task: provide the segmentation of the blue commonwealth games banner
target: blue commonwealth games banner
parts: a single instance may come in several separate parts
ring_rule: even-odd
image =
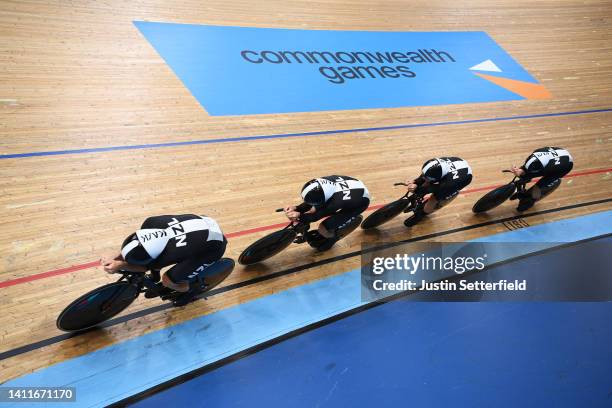
[[[302,30],[178,24],[135,21],[135,25],[210,115],[242,115],[423,106],[550,98],[551,94],[507,53],[486,32],[393,32]]]

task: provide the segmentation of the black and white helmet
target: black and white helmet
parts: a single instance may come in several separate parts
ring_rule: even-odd
[[[438,158],[434,158],[429,160],[425,162],[422,168],[422,174],[425,179],[431,182],[440,180],[443,176],[443,168],[441,163]]]
[[[301,193],[302,199],[308,204],[314,206],[320,206],[325,203],[326,199],[325,193],[323,187],[318,179],[313,179],[304,184]]]
[[[122,245],[121,254],[123,258],[127,263],[137,265],[144,265],[150,262],[152,259],[145,249],[141,242],[139,241],[136,233],[133,233],[125,239]]]

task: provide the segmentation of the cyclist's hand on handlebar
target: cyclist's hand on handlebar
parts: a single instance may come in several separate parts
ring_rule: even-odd
[[[287,217],[290,221],[294,222],[298,221],[299,218],[301,214],[298,212],[294,210],[289,210],[291,211],[286,211],[286,213],[285,213]]]
[[[410,192],[414,193],[418,187],[418,185],[413,182],[408,182],[407,190]]]
[[[284,210],[285,214],[290,221],[295,222],[296,222],[299,217],[300,213],[296,211],[296,206],[288,206],[284,208]]]
[[[121,269],[126,265],[126,261],[116,259],[116,257],[114,258],[107,258],[103,257],[100,261],[101,266],[103,267],[104,271],[110,274],[118,272]]]
[[[525,175],[525,171],[521,168],[514,165],[513,165],[511,169],[510,170],[515,176],[520,177],[524,176]]]

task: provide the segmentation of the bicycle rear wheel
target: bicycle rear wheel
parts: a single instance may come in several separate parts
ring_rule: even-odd
[[[473,213],[479,213],[488,211],[500,205],[508,199],[516,190],[516,185],[513,183],[509,183],[499,187],[489,192],[479,199],[474,205],[472,209]]]
[[[56,324],[59,329],[64,331],[71,332],[84,330],[93,327],[118,314],[130,305],[138,296],[140,292],[138,286],[125,281],[120,281],[102,286],[87,293],[78,298],[66,307],[57,318]]]
[[[277,254],[282,251],[290,245],[296,237],[297,233],[292,228],[286,228],[270,234],[258,240],[245,249],[238,258],[238,262],[243,265],[249,265],[257,263],[269,258]]]
[[[235,263],[232,259],[228,258],[223,258],[218,261],[214,263],[204,270],[202,274],[203,276],[203,280],[206,286],[206,292],[214,288],[229,276],[234,269]]]
[[[557,179],[551,186],[545,189],[542,189],[542,193],[541,196],[538,201],[544,198],[554,192],[561,184],[561,179]]]
[[[401,213],[409,204],[410,200],[404,197],[401,198],[382,207],[378,209],[371,214],[362,222],[361,227],[365,230],[377,227],[387,222]]]

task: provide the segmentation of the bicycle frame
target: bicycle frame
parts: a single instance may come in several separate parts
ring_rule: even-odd
[[[137,285],[139,289],[139,293],[145,292],[145,288],[155,290],[157,289],[157,283],[152,280],[145,272],[118,271],[117,273],[123,275],[116,282],[124,281],[124,280],[131,284]]]
[[[282,230],[288,229],[292,229],[294,231],[299,235],[302,234],[302,235],[308,230],[309,224],[310,223],[305,223],[301,221],[290,221],[287,226],[285,226]],[[275,212],[284,212],[284,209],[280,208],[275,210]],[[293,241],[296,243],[303,243],[304,241],[297,242]]]
[[[519,177],[515,175],[511,182],[512,183],[516,186],[517,190],[517,191],[524,192],[525,192],[525,187],[526,183],[521,180],[520,177]],[[512,173],[512,171],[510,170],[502,170],[502,173]]]
[[[412,211],[415,207],[422,203],[424,195],[422,194],[418,194],[412,193],[408,190],[401,198],[400,196],[400,200],[405,198],[409,200],[409,202],[407,206],[403,211],[405,213]],[[408,186],[407,184],[402,182],[397,182],[399,183],[394,183],[394,186]]]

